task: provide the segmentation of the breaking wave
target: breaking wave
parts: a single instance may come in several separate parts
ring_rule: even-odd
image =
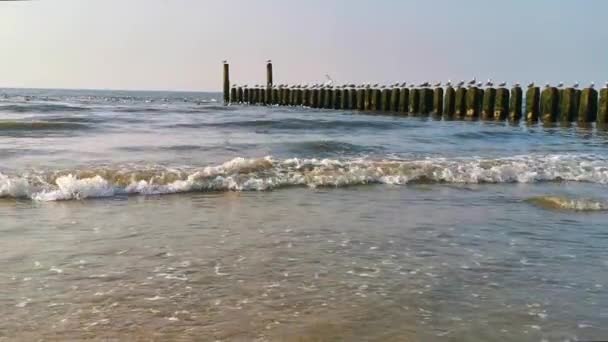
[[[248,159],[237,158],[220,165],[201,167],[187,167],[173,168],[162,166],[140,166],[100,167],[42,172],[31,171],[13,175],[0,173],[0,197],[25,198],[43,201],[66,200],[134,194],[152,195],[204,191],[262,191],[296,186],[309,187],[338,187],[368,184],[385,184],[404,185],[410,183],[520,183],[558,181],[572,181],[608,184],[608,160],[591,155],[540,155],[503,158],[432,158],[415,160],[325,159],[289,159],[279,160],[269,157]]]
[[[74,106],[58,104],[38,103],[24,103],[22,104],[18,104],[0,105],[0,112],[19,113],[43,113],[66,112],[72,112],[87,111],[89,108]]]
[[[27,131],[50,130],[68,130],[85,129],[89,127],[85,124],[77,122],[72,122],[64,121],[66,122],[56,121],[0,121],[0,131]]]

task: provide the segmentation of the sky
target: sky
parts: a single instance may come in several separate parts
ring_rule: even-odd
[[[481,80],[514,81],[602,83],[608,80],[608,30],[605,25],[608,0],[517,0],[501,1],[479,0],[153,0],[56,0],[0,1],[0,87],[218,91],[222,85],[222,59],[230,62],[232,84],[265,84],[265,60],[273,59],[275,83],[306,83],[323,82],[327,73],[338,83],[380,82],[384,83],[458,80],[476,77]]]

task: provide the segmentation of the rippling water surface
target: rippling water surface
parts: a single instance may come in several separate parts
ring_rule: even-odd
[[[0,341],[112,339],[123,340],[322,341],[552,341],[608,339],[608,133],[588,127],[543,127],[491,122],[444,121],[432,117],[363,115],[353,112],[287,108],[223,106],[215,101],[221,94],[42,90],[0,90]]]

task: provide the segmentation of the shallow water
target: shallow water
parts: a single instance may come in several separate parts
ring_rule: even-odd
[[[0,99],[0,340],[73,340],[114,338],[120,340],[354,341],[529,341],[600,340],[608,337],[608,217],[606,213],[608,173],[607,136],[601,131],[585,128],[551,128],[500,123],[439,121],[428,118],[383,116],[296,108],[222,107],[212,101],[218,94],[3,90]]]

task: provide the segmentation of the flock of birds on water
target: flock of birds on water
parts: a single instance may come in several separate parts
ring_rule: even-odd
[[[470,87],[492,87],[496,85],[490,78],[485,82],[479,82],[474,78],[468,82],[462,80],[454,85],[450,79],[446,83],[439,82],[432,84],[428,81],[420,84],[409,84],[406,82],[400,82],[389,85],[386,85],[366,83],[358,85],[352,84],[344,84],[335,86],[333,81],[328,76],[328,81],[321,84],[302,84],[296,85],[280,84],[271,86],[274,89],[286,89],[284,88],[293,89],[361,89],[378,88],[382,89],[407,88],[412,88],[443,87],[455,87],[459,88],[467,86]],[[508,82],[502,82],[497,84],[498,87],[506,87]],[[576,82],[570,87],[577,89],[580,87],[580,83]],[[527,84],[528,89],[536,86],[534,82],[531,82]],[[253,88],[268,88],[264,85],[256,84]],[[240,86],[234,83],[233,87],[235,88],[239,87],[248,88],[247,84]],[[562,81],[555,87],[560,88],[564,88],[564,83]],[[588,87],[591,88],[595,88],[595,83],[591,82]],[[520,83],[514,83],[513,87],[521,87]],[[553,86],[546,82],[545,87],[548,88]],[[607,81],[604,88],[608,88],[608,83]]]

